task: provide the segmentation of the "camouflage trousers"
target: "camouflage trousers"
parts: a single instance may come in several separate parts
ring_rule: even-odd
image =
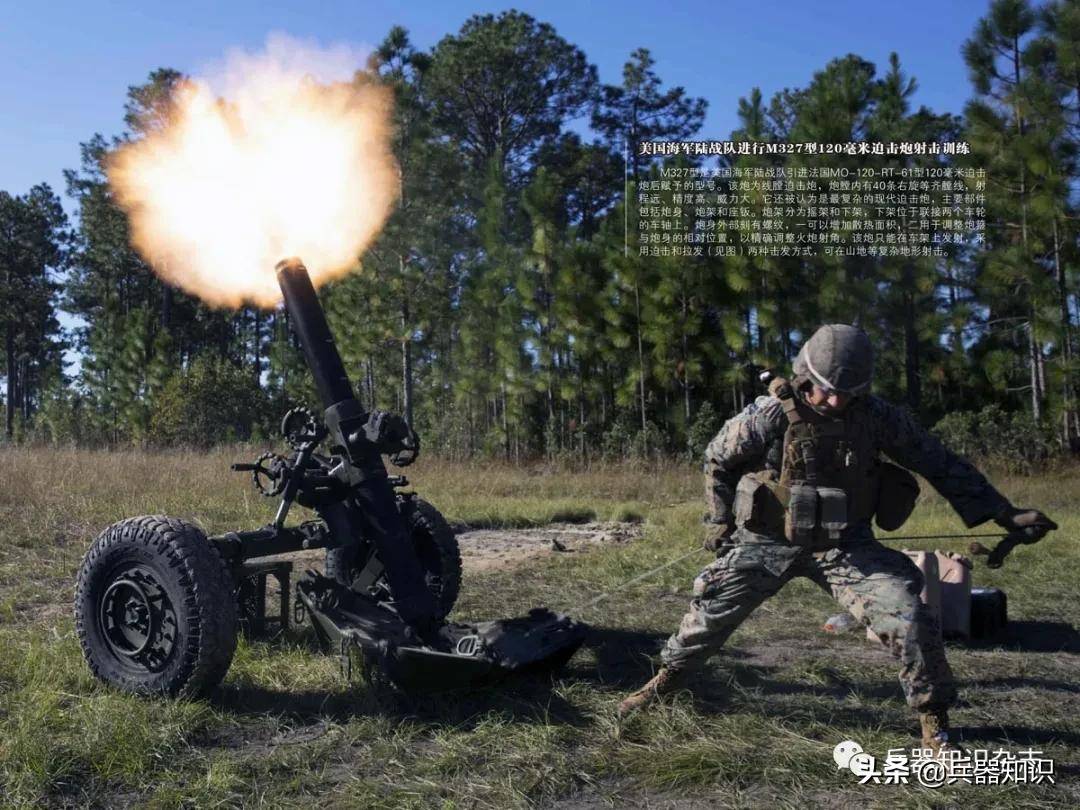
[[[901,665],[899,679],[909,705],[918,710],[946,708],[955,701],[956,691],[951,671],[946,660],[938,621],[918,598],[923,586],[922,573],[905,554],[877,543],[868,526],[837,547],[816,552],[743,529],[736,530],[732,543],[721,548],[716,561],[707,566],[694,582],[694,598],[676,633],[669,638],[661,656],[665,665],[683,671],[700,669],[750,613],[797,575],[807,577],[829,592],[845,609],[873,631]]]

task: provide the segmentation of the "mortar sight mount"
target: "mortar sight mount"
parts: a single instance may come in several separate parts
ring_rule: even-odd
[[[516,672],[562,666],[583,642],[585,626],[541,607],[520,618],[465,624],[445,621],[459,593],[461,565],[456,536],[434,506],[403,489],[408,483],[404,476],[388,476],[382,456],[403,467],[417,460],[419,437],[398,415],[364,410],[356,399],[306,269],[298,259],[279,263],[277,277],[288,313],[325,409],[321,419],[305,409],[291,409],[281,422],[288,453],[265,453],[252,463],[233,464],[233,470],[250,473],[257,491],[279,501],[273,521],[266,527],[208,537],[192,522],[160,515],[129,518],[106,528],[93,543],[79,569],[75,602],[76,628],[87,663],[97,677],[128,692],[178,695],[203,694],[217,685],[229,669],[241,625],[258,635],[270,620],[285,629],[291,617],[308,617],[323,648],[339,655],[348,674],[357,660],[405,690],[460,688],[489,683]],[[290,610],[292,563],[276,556],[309,549],[326,549],[325,575],[308,569],[295,584],[295,599]],[[280,603],[275,617],[265,615],[269,580],[277,580]],[[285,526],[294,505],[314,511],[317,518]]]

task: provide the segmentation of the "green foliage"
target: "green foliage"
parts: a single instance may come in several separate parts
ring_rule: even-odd
[[[996,467],[1013,472],[1031,473],[1058,451],[1058,445],[1053,431],[1046,426],[1037,424],[1028,413],[1004,411],[999,405],[991,404],[978,411],[961,411],[948,414],[936,423],[932,431],[953,451],[973,459],[986,461]]]
[[[601,454],[604,459],[610,461],[643,460],[659,460],[670,452],[671,448],[670,436],[659,428],[655,423],[648,421],[643,430],[635,414],[630,411],[621,411],[609,429],[603,433],[601,440]]]
[[[703,459],[705,451],[709,443],[719,431],[723,424],[723,419],[717,412],[711,402],[706,401],[699,408],[688,431],[687,446],[689,455],[692,461],[699,461]]]
[[[632,413],[621,411],[618,416],[604,433],[601,442],[601,452],[604,459],[609,460],[624,459],[632,457],[635,437],[639,428]]]
[[[273,416],[268,398],[250,372],[219,359],[199,358],[188,368],[174,375],[155,399],[150,413],[148,439],[154,444],[205,447],[220,443],[250,439],[257,428],[267,432]]]
[[[85,405],[81,397],[64,387],[54,387],[45,393],[33,422],[33,440],[55,444],[69,444],[82,442],[89,438],[85,426]]]

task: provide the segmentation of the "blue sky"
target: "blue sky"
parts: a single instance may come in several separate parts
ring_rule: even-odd
[[[597,64],[602,82],[618,83],[623,62],[635,47],[651,49],[660,78],[710,102],[703,138],[726,138],[735,125],[737,100],[759,85],[766,97],[786,86],[804,86],[828,60],[852,51],[884,68],[890,51],[898,51],[903,68],[920,82],[915,101],[939,112],[960,112],[971,91],[959,49],[989,5],[988,0],[877,2],[871,0],[682,2],[590,0],[572,2],[460,3],[417,0],[406,3],[271,0],[234,2],[56,2],[0,0],[0,188],[19,195],[42,180],[63,193],[62,170],[79,165],[78,144],[97,132],[112,136],[122,129],[122,109],[127,86],[142,82],[150,71],[162,65],[197,74],[231,48],[258,49],[273,31],[325,44],[375,45],[393,24],[405,25],[417,47],[429,48],[473,14],[517,8],[547,22]]]

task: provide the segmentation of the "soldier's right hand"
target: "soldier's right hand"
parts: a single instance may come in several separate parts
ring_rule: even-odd
[[[727,523],[707,523],[705,529],[705,534],[703,542],[703,549],[710,551],[715,552],[730,538],[734,530],[734,526]]]
[[[1021,509],[1010,506],[994,519],[997,524],[1008,531],[1022,536],[1025,544],[1034,543],[1041,539],[1050,531],[1059,528],[1056,523],[1040,511],[1031,509]]]

